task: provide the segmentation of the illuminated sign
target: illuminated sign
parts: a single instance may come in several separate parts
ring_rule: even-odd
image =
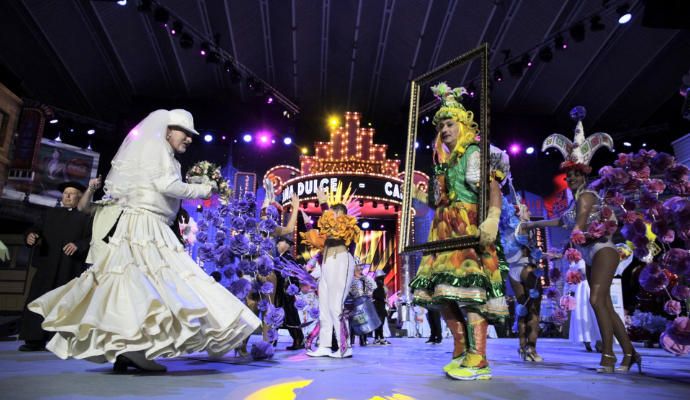
[[[330,192],[336,191],[339,183],[342,183],[343,190],[346,190],[350,184],[355,197],[359,199],[372,200],[387,202],[394,204],[401,204],[402,200],[402,187],[403,181],[396,178],[389,177],[382,175],[360,174],[315,174],[295,178],[285,182],[282,194],[282,200],[284,205],[289,204],[292,194],[296,193],[300,200],[310,200],[316,198],[315,190],[318,188],[325,189]]]

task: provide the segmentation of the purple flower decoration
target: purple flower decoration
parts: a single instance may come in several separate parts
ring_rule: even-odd
[[[246,298],[249,293],[251,289],[251,284],[248,280],[240,278],[231,284],[229,289],[237,298],[241,300]]]
[[[314,319],[320,318],[319,317],[319,311],[318,307],[314,307],[309,310],[309,316]]]
[[[280,214],[277,208],[273,205],[269,205],[266,209],[266,214],[267,218],[272,220],[277,222],[280,218]]]
[[[256,261],[258,268],[258,273],[263,276],[269,275],[273,270],[274,265],[273,261],[270,256],[266,255],[261,255],[263,256],[258,257]]]
[[[283,323],[285,315],[284,311],[282,307],[276,307],[269,305],[263,320],[270,326],[276,328],[280,327]]]
[[[682,301],[687,301],[690,297],[690,287],[683,285],[677,285],[672,289],[671,294],[672,296]]]
[[[608,191],[606,195],[605,200],[606,203],[612,206],[620,206],[624,204],[625,200],[625,199],[621,193],[617,191],[613,192]]]
[[[272,358],[274,354],[274,349],[271,343],[260,341],[262,342],[253,343],[250,353],[254,360],[260,360]]]
[[[664,305],[664,311],[668,314],[672,315],[677,316],[681,313],[681,303],[675,300],[668,300]]]
[[[274,287],[273,283],[269,282],[264,282],[261,287],[259,291],[263,294],[267,294],[267,295],[272,293],[274,289]]]
[[[261,312],[266,312],[270,304],[268,300],[264,299],[261,299],[257,304],[257,309]]]
[[[560,297],[560,293],[556,287],[552,286],[546,289],[544,293],[548,299],[555,299]]]
[[[231,263],[224,266],[223,273],[224,276],[229,279],[233,279],[233,277],[235,277],[237,272],[235,264]]]
[[[297,298],[294,304],[297,309],[300,310],[304,309],[307,305],[307,303],[304,299],[300,298]]]
[[[655,207],[659,203],[657,195],[646,190],[642,190],[640,195],[639,204],[641,208],[645,209],[649,209]]]
[[[618,166],[619,167],[627,167],[631,158],[632,154],[620,153],[618,154],[618,158],[615,162],[614,160],[614,165]]]
[[[267,336],[267,342],[271,343],[278,339],[278,332],[273,327],[266,332]]]
[[[549,278],[552,283],[557,281],[560,280],[561,276],[561,272],[559,268],[551,268],[549,271]]]
[[[236,230],[237,231],[242,231],[245,229],[246,225],[245,220],[241,216],[237,216],[237,217],[232,218],[230,225],[232,229]]]
[[[266,233],[270,233],[274,231],[277,226],[277,224],[272,218],[262,219],[258,226],[259,230]]]
[[[257,221],[256,218],[250,217],[245,219],[245,230],[252,230],[256,229],[257,225]]]
[[[662,242],[671,244],[675,239],[675,231],[668,225],[667,221],[663,220],[664,219],[660,219],[652,223],[652,230],[658,237]]]
[[[596,238],[601,238],[606,232],[606,226],[602,223],[598,221],[593,221],[589,226],[587,232],[591,237]]]
[[[659,179],[651,179],[645,184],[645,188],[650,192],[659,194],[663,192],[665,192],[664,191],[666,187],[665,183],[661,180]]]
[[[639,281],[643,289],[651,293],[655,293],[660,291],[667,287],[669,282],[669,278],[659,266],[659,265],[653,263],[646,266],[641,272],[639,277]]]
[[[673,156],[663,152],[660,152],[653,157],[650,161],[650,165],[654,173],[659,174],[664,172],[675,164],[675,160]]]
[[[690,172],[690,170],[685,165],[681,164],[677,164],[665,170],[665,176],[666,180],[675,183],[679,182],[686,181]]]
[[[256,199],[255,194],[252,192],[248,191],[244,193],[244,201],[248,203],[254,203]]]
[[[199,231],[196,237],[198,242],[203,243],[207,241],[208,237],[208,233],[204,231]]]
[[[242,256],[249,254],[249,239],[245,235],[239,234],[232,237],[229,242],[230,249],[234,254]]]
[[[260,242],[260,247],[261,251],[265,253],[269,253],[272,252],[275,247],[275,243],[272,239],[268,238],[266,238]]]
[[[286,290],[286,294],[290,296],[294,296],[298,294],[300,292],[299,288],[295,285],[294,284],[290,284],[287,288]]]

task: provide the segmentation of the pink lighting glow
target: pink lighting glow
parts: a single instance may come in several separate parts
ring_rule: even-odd
[[[521,146],[518,144],[511,144],[509,148],[510,153],[514,154],[518,154],[521,150]]]

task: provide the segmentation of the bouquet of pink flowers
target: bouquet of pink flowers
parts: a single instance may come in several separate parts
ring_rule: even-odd
[[[205,184],[214,184],[216,190],[221,204],[227,204],[231,195],[231,190],[228,181],[223,178],[220,167],[208,161],[200,161],[193,165],[186,173],[186,180],[188,183]]]

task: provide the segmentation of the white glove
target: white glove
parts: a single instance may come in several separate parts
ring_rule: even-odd
[[[498,227],[501,211],[501,209],[497,207],[490,207],[487,214],[487,218],[480,224],[478,228],[480,233],[480,246],[486,246],[495,242],[498,232]]]

